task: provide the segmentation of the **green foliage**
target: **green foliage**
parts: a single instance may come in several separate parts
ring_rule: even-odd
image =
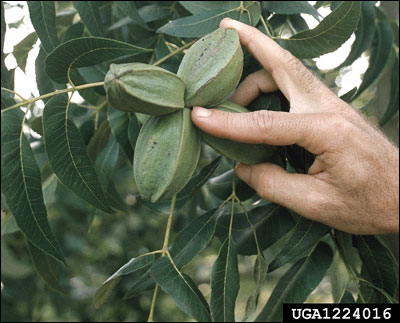
[[[320,242],[316,247],[312,248],[307,256],[299,260],[289,269],[285,273],[279,281],[266,304],[256,319],[255,322],[273,322],[282,321],[282,305],[284,302],[291,303],[300,303],[305,301],[307,297],[319,284],[331,264],[333,256],[333,253],[330,247],[325,242]]]
[[[149,267],[153,263],[155,259],[155,254],[145,254],[147,255],[142,255],[136,258],[133,258],[105,281],[97,290],[95,294],[93,299],[94,305],[98,308],[104,303],[109,296],[112,290],[119,281],[121,280],[122,276],[131,274],[141,269]]]
[[[113,213],[101,188],[100,181],[86,151],[86,147],[78,129],[68,117],[69,101],[66,95],[60,95],[52,98],[46,105],[43,116],[43,124],[44,140],[49,164],[61,183],[85,200],[104,212]]]
[[[232,237],[229,235],[222,245],[218,256],[213,266],[212,270],[210,283],[211,287],[211,297],[210,302],[212,318],[214,322],[231,322],[235,320],[235,304],[238,292],[239,292],[239,276],[237,254],[236,247]]]
[[[4,42],[8,28],[17,27],[23,21],[7,24],[7,9],[15,4],[2,3],[1,135],[2,231],[2,303],[8,310],[2,314],[2,321],[144,321],[148,319],[163,320],[232,321],[236,320],[277,321],[282,319],[282,303],[287,302],[306,302],[324,279],[333,281],[332,270],[341,270],[343,282],[334,292],[336,302],[398,302],[397,263],[387,246],[378,238],[371,236],[353,236],[298,216],[282,206],[260,199],[257,193],[233,175],[234,162],[202,142],[200,157],[194,174],[172,200],[153,203],[141,198],[133,177],[135,149],[140,130],[148,117],[142,114],[116,110],[108,104],[103,86],[110,65],[137,62],[159,66],[176,74],[186,51],[197,39],[217,29],[221,18],[230,17],[254,26],[289,50],[328,83],[343,68],[347,68],[362,55],[368,55],[370,64],[360,84],[341,97],[349,103],[365,102],[370,92],[386,72],[391,70],[389,102],[378,124],[384,127],[398,112],[398,25],[388,20],[384,12],[372,2],[333,2],[319,1],[313,6],[304,1],[240,1],[80,2],[29,1],[29,18],[35,30],[15,46],[11,54],[4,53]],[[6,55],[13,55],[22,71],[38,37],[41,48],[35,62],[36,84],[41,97],[24,99],[14,89],[14,69],[6,69]],[[279,162],[289,171],[306,172],[314,157],[298,146],[279,147]],[[338,67],[330,71],[320,71],[311,58],[335,51],[353,34],[355,38],[350,53]],[[262,95],[248,106],[249,110],[269,109],[287,111],[288,103],[280,92]],[[249,53],[244,51],[243,78],[262,67]],[[319,24],[310,30],[304,15],[313,16]],[[322,18],[320,8],[329,6],[331,12]],[[68,97],[69,92],[79,94],[83,100],[76,103],[77,95]],[[238,317],[238,308],[243,308],[243,317]],[[45,103],[44,110],[39,103],[39,99]]]
[[[40,171],[35,159],[34,154],[28,141],[24,135],[22,125],[24,121],[24,115],[22,111],[14,109],[3,113],[1,121],[1,166],[2,170],[1,177],[4,195],[10,210],[20,228],[26,236],[27,240],[34,244],[46,253],[64,262],[64,258],[47,220],[47,214],[43,199]]]
[[[281,45],[286,48],[299,58],[313,58],[333,51],[340,47],[351,35],[355,31],[360,15],[360,9],[361,5],[359,1],[344,1],[340,6],[324,19],[320,23],[317,27],[311,30],[306,30],[298,33],[287,39],[280,40]]]

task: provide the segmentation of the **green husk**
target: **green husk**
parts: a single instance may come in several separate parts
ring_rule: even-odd
[[[162,68],[148,64],[138,63],[130,63],[126,64],[111,64],[109,71],[106,76],[104,85],[107,95],[107,99],[109,103],[113,108],[128,112],[138,112],[153,115],[161,115],[170,113],[184,108],[184,98],[185,86],[182,80],[176,75]]]
[[[192,176],[197,166],[201,148],[199,131],[192,123],[190,115],[191,110],[186,108],[168,115],[150,117],[143,126],[139,134],[135,149],[134,162],[134,174],[137,187],[142,198],[149,201],[154,202],[171,199],[176,194],[185,186]]]
[[[230,95],[237,85],[240,79],[243,68],[243,52],[240,43],[237,31],[233,29],[224,29],[220,28],[198,40],[188,51],[183,59],[178,70],[177,74],[184,82],[186,87],[185,98],[185,103],[187,107],[198,106],[211,107],[220,103]]]

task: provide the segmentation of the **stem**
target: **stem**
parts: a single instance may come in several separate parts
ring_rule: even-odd
[[[272,28],[269,24],[267,20],[266,22],[261,14],[260,19],[263,25],[267,35],[272,39],[277,39],[278,37],[273,36],[272,29]]]
[[[153,251],[140,255],[140,257],[143,257],[149,255],[155,254],[162,253],[162,250],[156,250],[154,251]]]
[[[244,10],[244,1],[240,1],[240,7],[239,5],[240,10],[240,14],[242,14]]]
[[[11,109],[16,108],[47,98],[57,95],[74,91],[100,86],[104,86],[104,81],[99,82],[91,83],[77,86],[73,86],[70,88],[60,90],[48,93],[28,100],[24,100],[19,103],[6,108],[1,111],[2,113]],[[191,46],[196,40],[193,40],[167,55],[162,58],[153,64],[156,66],[159,65],[171,57],[181,52],[185,49]],[[2,87],[2,89],[11,92],[15,93],[8,89]],[[22,97],[16,93],[15,94]]]
[[[154,322],[153,315],[154,317],[154,312],[155,304],[158,292],[159,286],[157,283],[154,290],[151,306],[151,307],[149,315],[147,322]]]
[[[153,60],[154,60],[156,54],[156,50],[154,50],[151,57],[149,61],[149,64],[153,64]],[[162,34],[159,34],[157,37],[155,48],[157,48],[158,45],[162,37]]]
[[[258,254],[262,257],[264,257],[262,251],[261,253],[261,248],[260,248],[257,236],[256,230],[253,224],[250,220],[247,212],[245,208],[238,197],[236,195],[236,199],[246,216],[247,221],[249,224],[251,228],[255,242]]]
[[[374,285],[374,284],[367,280],[363,278],[359,277],[357,277],[357,280],[366,284],[372,288],[376,290],[382,294],[382,295],[386,297],[387,300],[391,303],[397,302],[386,292],[386,291]],[[365,301],[364,302],[365,304]]]
[[[234,213],[234,204],[235,200],[233,197],[232,202],[231,216],[230,220],[229,233],[228,237],[231,238],[232,232],[233,221]]]
[[[2,87],[1,89],[7,92],[13,93],[13,94],[18,96],[18,98],[19,96],[21,100],[25,101],[26,99],[24,98],[18,93],[12,90],[5,88]]]
[[[2,113],[10,109],[11,109],[23,106],[23,105],[30,104],[39,100],[65,93],[76,91],[93,87],[102,86],[104,85],[104,81],[100,82],[90,83],[78,86],[60,90],[48,93],[19,103],[6,108],[1,111]]]
[[[163,251],[162,255],[163,257],[166,253],[168,248],[168,244],[171,227],[172,222],[173,214],[174,209],[177,196],[178,195],[175,195],[172,200],[169,214],[168,219],[166,230],[163,247],[162,250]]]
[[[174,195],[173,199],[172,199],[169,213],[167,223],[163,246],[161,251],[163,256],[168,253],[168,244],[172,223],[173,213],[174,211],[177,195]],[[156,284],[153,295],[148,321],[146,322],[153,322],[155,303],[157,298],[159,286],[157,282]]]
[[[263,17],[264,16],[260,15],[260,19],[262,23],[266,33],[268,36],[272,36],[271,35],[269,28],[267,26],[266,22]]]
[[[155,66],[159,65],[171,57],[177,54],[187,48],[191,46],[196,40],[194,40],[184,45],[176,50],[165,56],[159,60],[154,63]]]
[[[231,193],[232,199],[232,203],[231,214],[229,230],[229,238],[231,237],[232,231],[233,220],[234,212],[234,207],[235,199],[237,199],[237,197],[235,191],[235,174],[233,171],[232,186],[232,195]],[[233,162],[233,168],[235,168],[235,162]]]

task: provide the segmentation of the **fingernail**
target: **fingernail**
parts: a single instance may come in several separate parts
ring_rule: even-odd
[[[224,27],[226,23],[227,23],[231,20],[232,20],[231,18],[227,17],[223,18],[220,22],[220,27],[222,28],[226,28]]]
[[[242,180],[247,183],[250,181],[251,175],[251,166],[248,166],[250,165],[240,163],[236,166],[235,171],[236,175]]]
[[[205,117],[209,117],[211,115],[211,111],[207,109],[200,107],[194,107],[193,110],[194,114],[198,117],[205,118]]]

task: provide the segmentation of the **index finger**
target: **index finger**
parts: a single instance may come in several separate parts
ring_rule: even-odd
[[[306,96],[313,95],[308,99],[315,102],[315,98],[328,94],[332,94],[301,62],[288,51],[284,49],[272,39],[255,28],[235,20],[228,18],[224,18],[220,23],[220,28],[232,28],[238,31],[241,44],[246,47],[253,56],[259,61],[266,71],[270,73],[275,82],[290,102],[303,102]],[[317,112],[310,110],[314,109],[310,106],[308,111],[295,111],[298,112]]]
[[[266,70],[272,74],[272,73],[279,62],[280,64],[283,48],[274,41],[257,29],[245,24],[235,20],[228,18],[224,18],[220,23],[220,28],[233,28],[238,32],[241,44],[247,48],[251,53],[263,66]]]

